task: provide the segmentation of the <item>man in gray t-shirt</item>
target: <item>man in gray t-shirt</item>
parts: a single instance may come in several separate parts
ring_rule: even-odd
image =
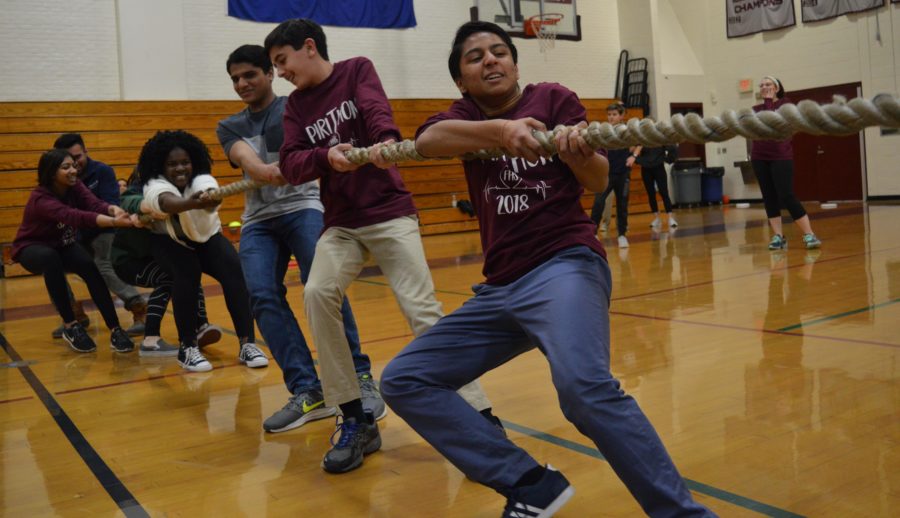
[[[286,297],[284,279],[291,255],[295,257],[304,285],[314,256],[316,242],[323,228],[323,206],[319,199],[319,186],[315,181],[295,186],[288,184],[281,175],[277,162],[283,138],[282,121],[286,98],[276,96],[272,88],[274,76],[272,65],[263,47],[256,45],[244,45],[232,52],[225,64],[235,91],[247,106],[244,110],[218,123],[217,136],[232,166],[243,170],[244,175],[266,185],[246,192],[240,243],[241,264],[250,294],[253,315],[265,340],[282,370],[285,383],[292,395],[286,405],[262,424],[267,432],[281,432],[301,426],[309,421],[334,415],[336,409],[325,407],[321,386],[309,348]],[[369,358],[361,352],[357,327],[348,302],[344,298],[342,309],[344,327],[363,395],[363,406],[381,418],[386,412],[371,375]]]

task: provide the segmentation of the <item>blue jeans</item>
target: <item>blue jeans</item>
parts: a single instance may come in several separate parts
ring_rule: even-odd
[[[712,516],[707,509],[694,501],[656,432],[634,399],[624,393],[610,371],[609,302],[612,278],[606,261],[584,246],[563,250],[510,285],[478,285],[474,289],[476,295],[407,346],[383,371],[381,387],[385,402],[416,431],[468,477],[507,495],[524,474],[539,464],[470,406],[455,392],[461,386],[537,346],[547,359],[562,411],[580,432],[591,439],[649,516]]]
[[[273,355],[283,372],[284,381],[291,394],[297,394],[312,389],[320,389],[321,385],[309,348],[286,297],[287,291],[284,280],[290,256],[294,255],[298,263],[302,283],[306,283],[314,255],[316,243],[323,227],[323,213],[315,209],[306,209],[253,223],[242,230],[240,245],[240,259],[251,300],[251,308],[260,330]],[[369,357],[361,352],[359,334],[348,300],[344,298],[341,310],[346,336],[357,373],[368,373],[371,368]]]

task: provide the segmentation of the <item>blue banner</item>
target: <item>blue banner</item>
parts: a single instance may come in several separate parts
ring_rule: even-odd
[[[417,26],[413,6],[413,0],[228,0],[228,15],[236,18],[260,22],[271,22],[278,23],[293,18],[308,18],[321,25],[345,27],[390,28],[408,28]]]

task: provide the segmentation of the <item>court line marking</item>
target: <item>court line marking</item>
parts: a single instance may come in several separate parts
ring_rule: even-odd
[[[854,343],[895,348],[900,348],[900,344],[870,340],[837,337],[796,332],[780,329],[774,330],[759,328],[755,328],[726,324],[693,321],[618,311],[610,309],[609,314],[613,315],[654,320],[719,328],[758,333],[777,334],[791,336],[812,338],[845,343]],[[474,296],[474,294],[445,290],[435,290],[435,292],[468,297]],[[386,286],[388,284],[380,281],[367,280],[359,282]],[[613,298],[611,302],[622,300]]]
[[[33,399],[33,397],[31,396],[23,396],[25,397],[14,398],[0,401],[0,404],[14,403],[15,402],[24,401]]]
[[[772,270],[761,270],[728,277],[726,277],[677,286],[664,289],[618,297],[612,297],[611,301],[620,301],[666,293],[692,288],[727,282],[744,278],[769,274]],[[830,262],[867,256],[879,253],[894,251],[900,249],[900,247],[891,247],[887,248],[857,253],[825,258],[816,260],[815,264],[822,264]],[[804,267],[806,264],[796,264],[783,267],[787,270]]]
[[[900,302],[900,298],[896,298],[882,303],[871,305],[865,307],[847,311],[840,313],[811,320],[784,327],[778,329],[778,331],[785,332],[808,327],[827,322],[839,319],[844,317],[866,312],[883,307],[895,304]]]
[[[781,335],[806,338],[812,338],[843,343],[854,343],[868,345],[873,345],[892,348],[900,348],[900,344],[870,340],[857,339],[814,334],[757,328],[745,327],[735,325],[714,323],[710,322],[702,322],[670,318],[610,310],[611,315],[623,316],[635,318],[655,320],[685,324],[749,332]]]
[[[690,479],[682,477],[690,490],[767,516],[778,518],[803,518],[803,515],[798,514],[724,490]],[[503,420],[504,427],[528,436],[575,452],[607,462],[606,458],[594,447],[585,445],[515,423]]]
[[[99,482],[126,517],[133,518],[150,516],[146,511],[87,440],[49,391],[41,382],[29,366],[25,365],[18,369],[53,418],[64,435]],[[0,331],[0,344],[10,358],[16,361],[23,361],[18,353],[7,340],[4,334]]]

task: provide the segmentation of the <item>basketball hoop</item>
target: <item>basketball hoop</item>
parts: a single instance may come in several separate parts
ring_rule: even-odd
[[[545,13],[545,14],[529,17],[524,25],[524,29],[526,37],[533,37],[538,39],[541,53],[545,53],[554,48],[557,32],[557,24],[563,19],[564,15],[559,13]]]

